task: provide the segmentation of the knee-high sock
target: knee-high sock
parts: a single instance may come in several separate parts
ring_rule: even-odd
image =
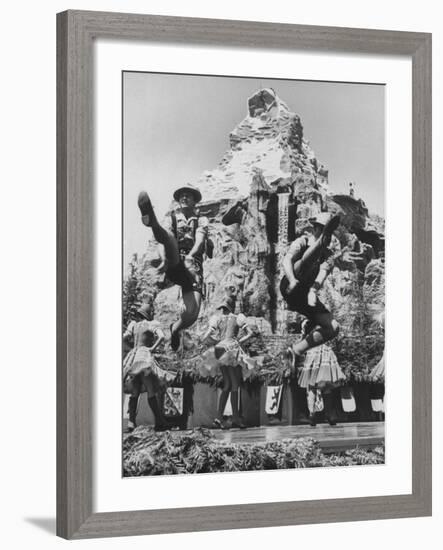
[[[224,390],[224,388],[221,392],[219,400],[218,409],[218,417],[221,421],[226,406],[227,400],[229,396],[229,390]]]

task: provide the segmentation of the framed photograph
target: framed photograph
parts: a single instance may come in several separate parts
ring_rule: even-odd
[[[431,515],[431,34],[79,11],[66,11],[57,17],[58,341],[57,358],[57,533],[67,539],[286,525]]]

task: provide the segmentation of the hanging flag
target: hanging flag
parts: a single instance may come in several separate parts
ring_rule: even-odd
[[[277,386],[267,386],[266,398],[265,409],[266,414],[277,414],[280,406],[280,402],[281,398],[283,385]]]
[[[356,404],[353,389],[352,387],[344,386],[340,388],[343,411],[347,413],[356,412]]]
[[[307,394],[307,400],[308,408],[311,414],[315,414],[315,413],[323,411],[324,407],[324,402],[321,390],[317,389],[308,389]]]
[[[371,399],[371,406],[373,411],[376,412],[383,412],[383,400],[381,399]]]
[[[179,416],[183,414],[183,400],[184,392],[183,388],[177,387],[168,387],[165,393],[164,400],[163,409],[165,416]]]

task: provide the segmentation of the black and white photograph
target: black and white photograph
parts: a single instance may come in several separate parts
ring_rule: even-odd
[[[385,86],[377,83],[353,83],[123,71],[122,76],[122,197],[123,201],[122,304],[122,477],[327,467],[385,464],[385,391],[385,299]]]
[[[443,28],[437,1],[398,3],[379,0],[364,4],[349,0],[302,2],[138,0],[50,0],[42,4],[26,0],[3,4],[3,113],[3,247],[4,375],[17,372],[25,384],[6,385],[2,397],[4,416],[2,538],[5,549],[60,550],[70,541],[83,550],[209,550],[284,550],[288,545],[315,550],[393,550],[411,550],[441,537],[443,521],[443,409],[442,388],[443,274],[443,186],[437,182],[443,171],[443,140]]]

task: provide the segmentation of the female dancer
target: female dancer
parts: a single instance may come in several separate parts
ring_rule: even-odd
[[[243,372],[247,377],[256,364],[257,360],[249,357],[241,348],[241,344],[247,341],[253,334],[253,329],[247,325],[246,317],[242,314],[234,314],[236,300],[232,297],[227,297],[218,307],[216,313],[209,319],[209,327],[202,340],[215,344],[202,355],[202,369],[206,374],[220,370],[223,378],[223,386],[218,405],[218,413],[213,426],[228,430],[228,426],[223,420],[223,415],[229,394],[231,394],[232,418],[231,427],[235,428],[246,429],[246,425],[242,421],[239,414],[238,400],[240,387],[243,380]]]
[[[340,385],[345,381],[345,377],[338,363],[335,355],[332,349],[328,346],[323,344],[317,347],[309,349],[306,353],[303,366],[299,371],[298,378],[299,386],[306,389],[307,395],[308,407],[310,412],[309,421],[311,426],[316,426],[316,421],[317,403],[319,395],[323,398],[325,418],[331,426],[336,424],[336,417],[332,400],[332,389]],[[310,329],[310,322],[306,319],[302,324],[302,339],[308,334]]]
[[[130,323],[123,336],[126,341],[133,340],[133,349],[128,353],[123,362],[123,385],[125,393],[130,393],[128,408],[129,417],[128,426],[128,431],[132,431],[136,426],[137,407],[140,393],[147,391],[148,403],[154,415],[156,431],[164,431],[169,427],[162,413],[160,404],[157,399],[157,395],[163,385],[175,378],[175,374],[170,373],[160,368],[154,357],[153,353],[164,339],[164,334],[157,322],[151,320],[150,306],[144,305],[137,310],[135,320]]]

